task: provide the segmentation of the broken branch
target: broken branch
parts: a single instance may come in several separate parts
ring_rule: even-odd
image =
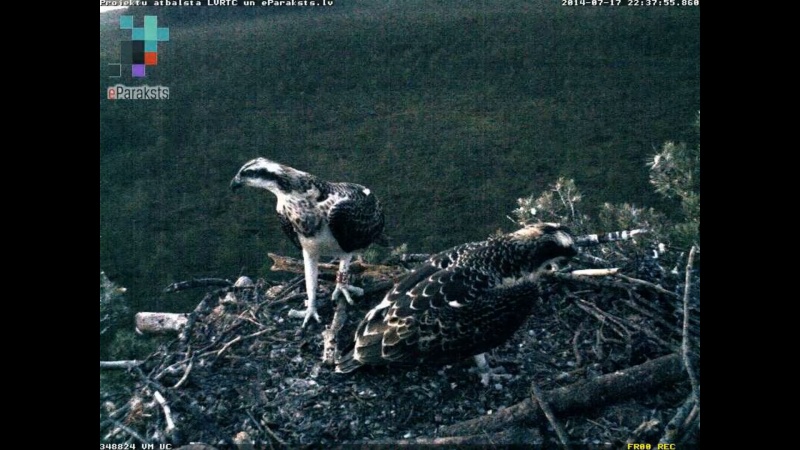
[[[403,272],[397,267],[391,266],[370,264],[359,261],[353,261],[349,267],[349,273],[355,275],[359,275],[370,278],[384,279],[394,277]],[[303,261],[295,258],[279,255],[272,253],[267,254],[273,261],[272,271],[283,271],[302,274],[304,273],[304,265]],[[318,267],[320,279],[331,279],[328,281],[333,281],[339,269],[339,264],[323,263],[319,263]],[[329,275],[335,275],[331,278]]]
[[[696,246],[692,246],[688,258],[685,275],[685,280],[683,304],[683,319],[682,342],[681,348],[684,366],[688,374],[692,389],[694,400],[699,403],[700,385],[693,367],[690,360],[689,305],[689,296],[691,284],[691,273],[693,266],[696,250]]]
[[[161,407],[164,413],[167,425],[165,431],[168,436],[174,431],[176,427],[174,422],[172,416],[170,408],[162,394],[156,390],[154,393],[154,397]]]
[[[612,401],[619,401],[639,395],[660,386],[671,384],[685,379],[686,375],[682,365],[680,355],[670,354],[627,369],[604,375],[587,382],[555,389],[544,393],[542,397],[548,402],[554,413],[563,414],[578,410],[594,408],[604,405]],[[542,418],[541,410],[528,398],[491,416],[484,416],[440,428],[440,433],[448,435],[469,435],[477,432],[498,430],[521,422],[532,423],[540,422]]]
[[[568,436],[561,425],[556,419],[554,414],[548,404],[544,399],[544,396],[535,381],[531,381],[531,401],[539,406],[553,428],[561,443],[563,449],[570,449]]]
[[[120,361],[100,361],[100,369],[129,369],[137,366],[143,363],[143,361],[135,360],[124,360]]]
[[[192,288],[216,286],[217,287],[229,287],[233,285],[233,283],[227,279],[213,278],[200,278],[169,284],[164,290],[165,293],[170,293]]]

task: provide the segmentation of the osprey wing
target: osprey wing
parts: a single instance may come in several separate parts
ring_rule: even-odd
[[[329,226],[332,234],[344,252],[348,253],[368,247],[372,243],[381,238],[384,226],[384,217],[382,209],[375,195],[362,186],[346,183],[342,183],[337,186],[343,195],[343,199],[332,206],[328,216]]]
[[[410,364],[454,362],[487,350],[505,341],[524,321],[533,302],[534,288],[516,288],[495,287],[496,281],[491,275],[465,267],[454,267],[442,270],[429,266],[412,275],[419,281],[408,290],[402,288],[409,280],[404,280],[360,325],[356,333],[355,349],[342,360],[355,359],[361,364],[343,364],[350,371],[362,364],[374,365],[394,362]],[[428,275],[421,278],[423,272]]]
[[[284,233],[290,240],[298,249],[303,249],[299,240],[298,234],[289,218],[282,214],[277,214],[280,222],[281,228]]]

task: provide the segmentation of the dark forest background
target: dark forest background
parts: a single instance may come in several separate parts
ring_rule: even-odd
[[[370,187],[386,206],[387,230],[395,245],[406,243],[410,252],[433,252],[464,242],[484,239],[498,229],[515,229],[508,217],[520,198],[539,193],[561,176],[574,179],[584,195],[583,206],[597,209],[603,202],[631,203],[677,214],[677,206],[655,193],[648,180],[646,163],[665,141],[695,142],[698,138],[692,125],[700,108],[699,7],[620,7],[562,6],[560,1],[490,1],[462,2],[337,0],[331,8],[138,7],[127,11],[140,24],[142,14],[157,14],[160,26],[170,27],[170,41],[158,44],[159,62],[143,80],[109,78],[109,63],[119,62],[119,13],[100,14],[100,266],[112,281],[128,288],[126,295],[134,311],[187,311],[199,301],[195,297],[164,296],[160,290],[169,283],[194,277],[272,277],[266,252],[300,256],[281,232],[274,212],[275,196],[255,189],[233,196],[227,185],[240,166],[252,157],[263,156],[333,181],[353,181]],[[116,83],[169,86],[170,98],[164,101],[107,101],[105,88]]]

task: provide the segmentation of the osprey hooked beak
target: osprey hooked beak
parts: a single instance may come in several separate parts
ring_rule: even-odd
[[[235,193],[244,186],[244,184],[241,180],[239,176],[237,174],[237,176],[233,178],[230,184],[231,191]]]

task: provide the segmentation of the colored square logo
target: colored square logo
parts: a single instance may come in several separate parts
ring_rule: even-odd
[[[120,41],[120,64],[127,65],[133,64],[133,58],[132,60],[133,50],[133,45],[132,41]]]
[[[158,27],[158,17],[153,15],[143,16],[142,26],[137,27],[133,16],[120,16],[120,30],[130,30],[131,39],[120,41],[120,65],[131,65],[131,71],[132,77],[139,78],[145,77],[145,67],[158,65],[158,42],[164,42],[169,41],[169,27]]]
[[[144,78],[145,76],[145,67],[147,67],[143,64],[133,64],[132,67],[132,77],[137,78]]]
[[[144,41],[131,41],[132,48],[131,52],[132,64],[144,64]]]
[[[120,16],[120,29],[132,29],[133,27],[133,16],[129,16],[123,15],[124,16]]]
[[[142,39],[149,40],[157,40],[157,16],[144,16],[144,38]]]

